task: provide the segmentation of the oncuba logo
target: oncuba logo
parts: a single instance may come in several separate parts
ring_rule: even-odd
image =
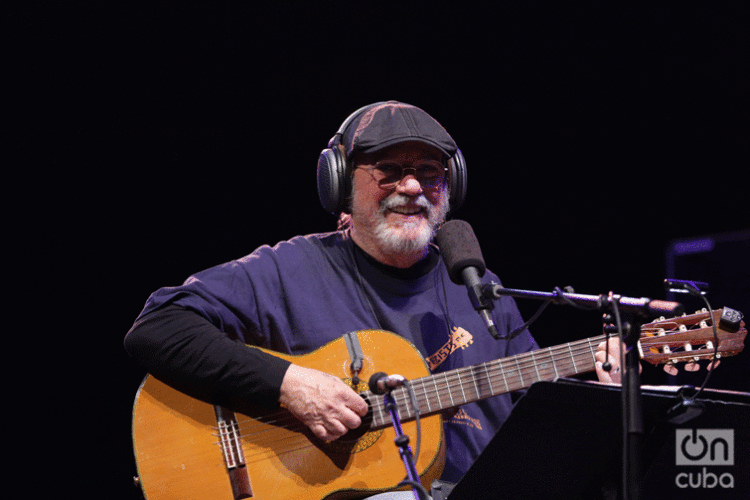
[[[676,429],[675,452],[676,466],[703,466],[700,470],[678,473],[674,482],[680,488],[712,488],[717,487],[734,488],[734,477],[728,472],[717,474],[709,470],[706,466],[734,466],[734,429]]]

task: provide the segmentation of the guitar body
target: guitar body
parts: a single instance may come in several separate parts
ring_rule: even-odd
[[[236,414],[242,451],[253,498],[258,500],[295,499],[307,500],[360,498],[393,488],[407,476],[395,440],[393,427],[368,432],[356,440],[324,443],[302,428],[293,424],[297,421],[287,411],[252,415]],[[213,406],[190,397],[149,376],[144,381],[137,394],[133,412],[133,434],[134,450],[141,487],[147,500],[235,500],[220,440]],[[358,337],[365,359],[360,379],[366,381],[375,372],[397,373],[411,380],[430,375],[422,355],[407,341],[393,333],[377,330],[358,331]],[[434,415],[421,419],[421,445],[417,468],[425,488],[442,473],[445,449],[441,416]],[[346,380],[351,378],[349,353],[343,339],[338,339],[309,354],[298,356],[273,354],[305,367],[317,369]],[[403,422],[403,433],[410,437],[413,452],[416,445],[416,423]]]

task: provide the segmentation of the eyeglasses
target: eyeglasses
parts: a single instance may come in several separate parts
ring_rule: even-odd
[[[447,169],[441,161],[433,160],[421,160],[413,163],[411,167],[405,167],[398,163],[391,160],[383,160],[370,167],[356,167],[367,170],[382,189],[391,189],[399,184],[407,173],[407,171],[411,171],[422,187],[429,189],[435,188],[443,184],[446,178]]]

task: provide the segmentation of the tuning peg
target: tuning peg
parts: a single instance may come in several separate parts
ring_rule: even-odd
[[[674,363],[670,362],[663,366],[664,371],[668,374],[674,376],[678,375],[678,370]]]
[[[685,343],[684,346],[685,351],[688,352],[692,351],[693,349],[692,345],[689,343]],[[692,358],[693,362],[697,363],[700,359],[700,357],[699,356],[695,356]],[[687,366],[686,365],[686,369],[689,371],[696,371],[697,369],[698,368],[692,369],[688,369]],[[690,364],[694,364],[692,363],[687,363]]]
[[[719,366],[721,355],[721,353],[716,353],[715,357],[711,359],[707,366],[707,370],[712,370]],[[714,351],[714,345],[712,341],[707,341],[705,347],[707,350]]]

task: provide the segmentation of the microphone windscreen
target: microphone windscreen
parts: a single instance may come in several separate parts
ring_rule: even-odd
[[[480,277],[484,275],[486,267],[478,241],[471,227],[467,222],[460,220],[449,220],[439,229],[436,236],[436,243],[440,250],[451,280],[455,283],[460,285],[464,284],[461,272],[468,266],[476,267]]]
[[[379,381],[388,375],[384,372],[376,372],[369,378],[368,384],[370,391],[375,394],[382,394],[382,390],[378,386]]]

